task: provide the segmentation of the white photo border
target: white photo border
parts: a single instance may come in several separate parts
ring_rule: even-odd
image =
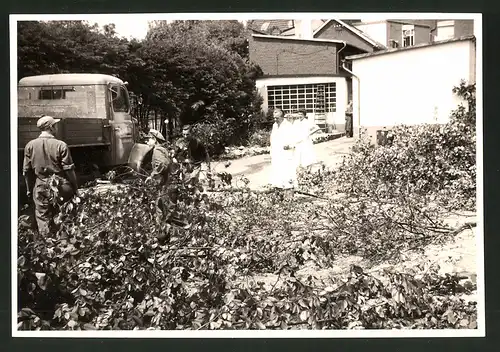
[[[182,13],[158,14],[154,13],[100,14],[34,14],[26,15],[18,14],[9,16],[11,115],[10,143],[11,149],[11,191],[12,213],[11,221],[12,311],[12,337],[58,338],[389,338],[485,337],[485,298],[484,253],[483,140],[483,72],[482,13],[393,13],[389,12],[365,13],[330,13],[320,12],[298,13],[289,12],[273,13],[249,13]],[[82,331],[17,331],[17,257],[18,181],[17,172],[18,168],[17,147],[18,128],[17,117],[17,23],[21,21],[76,20],[100,21],[109,20],[111,24],[115,19],[130,20],[139,17],[144,20],[215,20],[288,19],[292,13],[296,19],[329,18],[361,18],[379,19],[396,18],[427,19],[474,19],[474,35],[476,39],[476,96],[478,103],[476,108],[477,134],[476,164],[477,170],[477,234],[476,238],[477,258],[477,329],[415,330],[255,330],[201,330],[197,331],[181,330]]]

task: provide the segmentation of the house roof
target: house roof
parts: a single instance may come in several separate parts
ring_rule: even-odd
[[[376,41],[360,30],[341,20],[337,19],[331,19],[327,21],[315,31],[314,30],[313,36],[315,36],[321,32],[324,28],[333,21],[335,21],[362,39],[366,42],[377,48],[386,48],[386,46]]]
[[[267,35],[257,34],[252,34],[252,37],[259,38],[269,39],[282,40],[300,41],[319,42],[342,44],[346,43],[345,41],[339,40],[328,39],[308,38],[301,38],[286,36]]]
[[[406,20],[386,20],[387,22],[400,24],[405,25],[412,25],[418,27],[431,28],[431,26],[427,24],[420,23],[416,23],[412,21]]]
[[[272,29],[274,28],[279,30],[279,35],[295,35],[295,30],[296,20],[271,19],[273,20],[249,20],[247,23],[247,28],[255,32],[262,34],[271,34]],[[324,22],[329,21],[325,19],[321,19],[319,20],[313,20],[313,26],[314,30],[320,26],[322,26]],[[320,22],[315,24],[314,22]]]
[[[293,27],[290,28],[282,32],[280,35],[287,36],[291,36],[296,35],[296,21],[298,21],[299,20],[294,20],[293,23]],[[313,33],[316,29],[322,26],[328,20],[319,19],[321,20],[313,20],[311,24],[312,24]]]
[[[354,60],[361,59],[381,55],[404,51],[421,48],[426,47],[435,46],[454,42],[463,41],[468,41],[475,40],[475,36],[461,36],[463,37],[454,38],[435,42],[431,43],[425,43],[406,47],[398,48],[391,48],[370,53],[355,55],[349,56],[345,58],[349,60]]]
[[[294,36],[295,34],[295,28],[289,28],[291,29],[287,29],[287,30],[282,32],[281,35],[282,36]]]
[[[279,29],[280,33],[285,31],[294,27],[293,20],[281,19],[273,19],[271,20],[252,20],[248,21],[247,26],[251,30],[265,34],[266,33],[270,33],[273,28]]]
[[[363,52],[367,52],[364,50],[343,40],[326,39],[310,38],[300,38],[289,36],[282,36],[284,35],[278,36],[268,35],[256,34],[252,34],[252,37],[265,39],[278,40],[293,41],[297,41],[317,43],[326,43],[343,44],[347,47],[353,48]]]

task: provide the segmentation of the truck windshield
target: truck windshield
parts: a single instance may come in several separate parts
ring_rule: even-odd
[[[116,112],[129,112],[129,108],[130,106],[128,94],[127,89],[123,86],[113,86],[111,89],[112,93],[113,109]],[[121,94],[117,94],[119,89],[120,93]]]

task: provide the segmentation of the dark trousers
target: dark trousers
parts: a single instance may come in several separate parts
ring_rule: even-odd
[[[33,198],[35,209],[35,216],[39,235],[44,236],[49,234],[53,231],[54,227],[53,219],[56,214],[56,209],[53,202],[51,202],[51,192],[50,187],[47,181],[37,178],[33,190]],[[58,188],[59,195],[59,199],[57,199],[57,204],[63,204],[73,197],[74,191],[71,185],[68,181],[62,179]]]

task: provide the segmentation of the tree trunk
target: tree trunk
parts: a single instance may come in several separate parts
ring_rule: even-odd
[[[169,118],[168,121],[168,128],[169,140],[172,140],[173,136],[174,128],[174,123],[173,118]]]
[[[164,118],[163,114],[161,114],[160,119],[161,132],[164,137],[168,140],[170,140],[168,135],[167,126],[167,125]]]

